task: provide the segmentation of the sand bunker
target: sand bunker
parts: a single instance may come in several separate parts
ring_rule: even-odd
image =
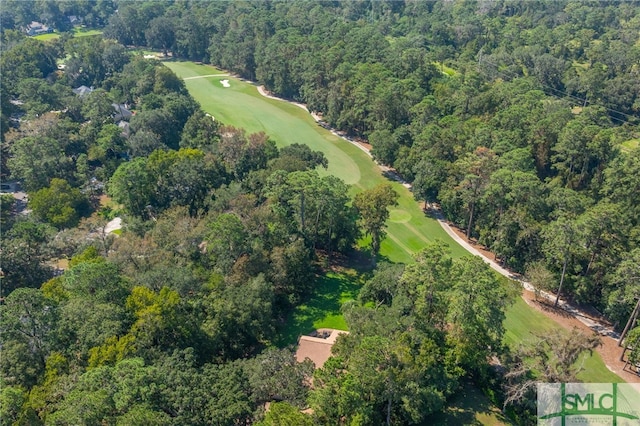
[[[227,79],[224,80],[220,80],[220,81],[224,88],[225,87],[230,87],[229,80],[225,80]]]

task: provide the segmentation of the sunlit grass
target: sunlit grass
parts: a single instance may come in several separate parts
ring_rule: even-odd
[[[37,36],[33,36],[31,37],[37,40],[46,41],[47,41],[59,38],[61,34],[57,33],[44,33],[46,34],[35,35]]]
[[[73,37],[78,37],[93,36],[102,34],[104,31],[96,29],[91,29],[79,27],[75,27],[71,32],[75,36]],[[32,37],[35,39],[45,41],[57,39],[62,35],[58,32],[53,33],[42,34]]]
[[[391,183],[400,196],[395,215],[402,220],[389,221],[387,225],[387,237],[381,243],[381,257],[392,262],[408,263],[412,261],[412,255],[425,247],[429,242],[439,239],[448,244],[454,257],[469,255],[466,251],[449,237],[435,219],[426,216],[407,188],[384,177],[379,168],[364,152],[354,145],[334,135],[317,124],[305,110],[286,102],[266,98],[260,95],[254,85],[234,77],[204,77],[185,80],[186,87],[204,110],[221,122],[243,128],[250,132],[265,131],[280,147],[295,143],[305,143],[313,149],[322,151],[329,160],[329,169],[319,173],[336,175],[353,186],[352,193],[375,186],[380,183]],[[330,274],[321,279],[314,296],[309,302],[297,308],[291,316],[283,341],[289,341],[318,327],[345,329],[346,325],[339,309],[344,301],[354,297],[361,284],[352,276]],[[514,348],[521,342],[533,338],[532,332],[543,333],[560,326],[528,305],[519,297],[516,302],[506,313],[505,330],[505,343]],[[224,73],[213,67],[190,62],[166,61],[166,65],[182,78]],[[590,367],[580,377],[586,381],[593,381],[606,377],[610,372],[596,353],[588,362]],[[225,89],[220,82],[223,78],[230,80],[231,87]]]
[[[515,304],[510,307],[506,313],[504,343],[514,350],[521,344],[526,344],[533,341],[536,336],[544,336],[554,329],[560,327],[557,323],[539,312],[528,306],[522,298],[518,297]],[[585,382],[596,383],[625,382],[621,378],[607,368],[599,354],[594,351],[591,355],[587,355],[584,360],[584,366],[585,370],[578,375],[579,379]],[[583,359],[577,362],[582,363]]]
[[[339,272],[330,272],[316,280],[314,291],[308,301],[298,306],[289,316],[286,327],[282,330],[277,342],[280,347],[296,343],[299,336],[308,334],[314,330],[321,328],[328,328],[342,330],[349,330],[340,308],[345,302],[356,298],[361,286],[360,280],[357,273],[350,268]]]

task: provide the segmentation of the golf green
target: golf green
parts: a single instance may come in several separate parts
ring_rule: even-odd
[[[355,145],[333,134],[318,124],[305,109],[285,101],[263,97],[254,84],[232,76],[211,66],[186,62],[173,61],[163,63],[185,81],[186,86],[192,96],[201,104],[202,108],[222,123],[246,129],[249,132],[266,132],[280,147],[295,143],[303,143],[324,153],[329,162],[328,170],[319,173],[336,175],[353,186],[353,191],[371,188],[383,182],[390,183],[400,195],[398,205],[391,210],[391,217],[387,224],[387,236],[381,244],[381,256],[393,262],[410,263],[414,254],[424,248],[426,244],[437,239],[447,242],[454,257],[469,255],[467,251],[451,239],[436,220],[425,215],[409,190],[399,183],[386,178],[368,155]],[[313,302],[301,307],[294,313],[293,336],[313,328],[329,326],[345,326],[343,318],[335,308],[348,298],[349,291],[335,291],[334,287],[326,284],[327,292],[320,291],[319,297],[328,297],[338,301],[332,309],[325,308],[331,303],[320,304]],[[557,326],[553,321],[536,312],[520,300],[507,312],[505,341],[513,346],[529,337],[532,324],[544,324],[548,327]],[[597,381],[604,377],[613,377],[598,354],[594,354],[589,360],[589,371],[582,372],[581,379],[588,381]]]
[[[428,242],[439,239],[448,243],[455,257],[467,255],[466,251],[452,240],[434,219],[427,217],[415,201],[410,191],[402,185],[383,176],[379,167],[357,146],[333,134],[318,124],[305,109],[287,102],[262,96],[254,84],[229,75],[213,67],[189,62],[164,62],[168,67],[184,80],[188,90],[204,109],[222,123],[244,128],[249,132],[266,132],[280,147],[295,143],[303,143],[324,153],[330,163],[327,170],[318,170],[322,174],[331,174],[339,177],[348,184],[353,185],[355,191],[371,188],[381,183],[390,183],[400,195],[399,204],[394,215],[387,228],[387,237],[382,244],[381,256],[393,262],[410,262],[412,255],[422,249]],[[222,81],[227,80],[226,88]]]

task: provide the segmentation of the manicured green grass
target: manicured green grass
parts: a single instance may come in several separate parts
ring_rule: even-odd
[[[625,381],[619,376],[608,369],[604,363],[600,355],[596,352],[592,352],[591,354],[585,354],[578,362],[583,363],[584,370],[578,374],[578,378],[583,382],[596,383],[624,383]]]
[[[535,335],[543,336],[550,331],[559,327],[554,321],[528,306],[522,298],[518,297],[515,304],[507,310],[504,324],[505,330],[504,341],[511,349],[516,349],[520,343],[525,343],[530,340],[534,339]],[[584,369],[577,377],[584,382],[597,383],[625,382],[621,378],[607,368],[599,354],[594,351],[591,355],[587,354],[577,363],[583,363]]]
[[[46,41],[56,39],[60,37],[60,34],[58,33],[45,33],[47,34],[42,34],[34,36],[32,36],[32,38],[43,41]]]
[[[88,36],[99,35],[103,33],[103,31],[94,29],[80,28],[77,27],[72,30],[74,37],[81,37]],[[61,33],[56,32],[54,33],[43,34],[32,37],[39,40],[51,40],[59,38]]]
[[[403,210],[404,222],[388,222],[388,236],[382,244],[381,256],[393,262],[410,262],[412,254],[423,248],[427,242],[441,239],[450,245],[452,253],[456,257],[466,255],[466,251],[452,241],[435,220],[427,217],[413,198],[411,192],[400,184],[384,177],[379,168],[365,153],[356,146],[334,135],[316,123],[309,113],[299,107],[283,101],[265,98],[259,94],[255,86],[234,77],[217,76],[191,79],[185,80],[186,87],[203,108],[221,122],[243,128],[250,132],[265,131],[280,147],[295,143],[305,143],[313,149],[323,151],[329,162],[328,170],[318,170],[322,174],[331,174],[339,177],[349,184],[354,185],[354,191],[370,188],[384,182],[391,183],[400,195],[398,210]],[[185,78],[223,73],[213,67],[187,62],[165,62],[166,66],[173,70],[178,76]],[[224,79],[229,80],[231,87],[226,88],[219,82]]]
[[[454,69],[447,66],[440,62],[436,61],[432,63],[443,73],[451,77],[459,73]]]
[[[250,132],[264,131],[281,147],[293,143],[305,143],[313,149],[322,151],[330,162],[328,170],[318,170],[322,174],[334,174],[353,186],[352,192],[373,187],[382,182],[391,183],[400,195],[399,205],[393,208],[393,215],[387,225],[387,236],[381,244],[381,257],[392,262],[411,263],[411,255],[423,248],[428,242],[440,239],[448,244],[454,258],[469,254],[449,237],[435,219],[426,216],[407,188],[384,177],[379,168],[364,152],[354,145],[334,135],[317,124],[305,110],[289,103],[261,96],[254,85],[237,78],[217,76],[187,79],[185,83],[192,96],[201,104],[202,108],[221,122],[243,128]],[[310,302],[300,307],[293,313],[283,340],[289,343],[299,335],[320,327],[346,329],[346,324],[339,310],[341,303],[357,294],[359,283],[353,280],[353,276],[329,274],[320,283],[314,296]],[[507,311],[505,343],[513,346],[531,337],[530,331],[545,332],[559,325],[528,306],[519,297],[517,303]],[[184,78],[224,73],[214,67],[187,62],[167,61],[165,65]],[[583,373],[583,380],[594,381],[610,372],[597,354],[589,363],[589,371]],[[230,87],[226,88],[219,82],[224,79],[230,80]]]
[[[283,346],[295,344],[299,336],[307,334],[318,328],[329,328],[341,330],[348,330],[347,325],[341,313],[341,307],[344,302],[355,299],[359,291],[361,284],[357,273],[351,269],[340,272],[331,272],[318,278],[314,294],[307,303],[297,307],[290,315],[287,326],[279,337],[277,344]]]
[[[76,27],[72,31],[75,37],[91,36],[95,35],[99,35],[103,33],[103,31],[101,30],[94,29],[80,28]]]

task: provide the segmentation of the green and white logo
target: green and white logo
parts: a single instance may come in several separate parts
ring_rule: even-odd
[[[560,426],[580,424],[581,425],[612,425],[617,426],[640,425],[640,384],[622,384],[610,383],[606,384],[580,383],[538,383],[537,388],[537,413],[539,425]]]

